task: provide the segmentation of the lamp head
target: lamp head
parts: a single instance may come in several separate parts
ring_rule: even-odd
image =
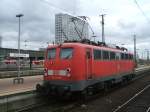
[[[17,14],[16,17],[21,17],[25,15],[22,14]]]

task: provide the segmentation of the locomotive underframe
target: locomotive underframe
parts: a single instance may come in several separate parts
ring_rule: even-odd
[[[42,85],[39,86],[41,87],[37,87],[38,92],[39,90],[43,92],[45,94],[51,94],[55,95],[57,94],[62,95],[74,92],[81,92],[85,90],[86,89],[91,90],[92,87],[92,90],[95,89],[94,92],[97,89],[106,89],[107,87],[117,83],[126,81],[130,80],[135,76],[135,72],[133,72],[135,71],[131,72],[115,75],[110,76],[101,78],[102,77],[98,78],[94,78],[85,80],[75,81],[70,81],[50,80],[52,81],[45,80]]]

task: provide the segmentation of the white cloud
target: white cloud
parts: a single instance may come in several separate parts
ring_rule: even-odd
[[[10,45],[7,43],[13,41],[17,43],[18,29],[18,21],[15,15],[19,13],[23,13],[24,17],[22,18],[21,31],[21,37],[22,43],[24,40],[28,40],[30,44],[27,48],[34,48],[29,46],[31,45],[35,46],[44,45],[45,47],[47,41],[51,42],[54,41],[54,35],[55,31],[54,29],[55,21],[54,23],[55,18],[54,17],[55,13],[63,12],[67,12],[72,14],[89,16],[90,20],[89,21],[95,32],[97,36],[96,40],[101,40],[101,23],[100,25],[101,18],[98,16],[103,13],[106,13],[105,20],[105,32],[106,42],[111,43],[115,43],[121,44],[119,43],[129,44],[129,49],[133,44],[133,34],[136,33],[137,35],[138,47],[143,49],[146,47],[150,48],[149,41],[150,34],[149,29],[150,29],[150,25],[142,14],[137,7],[133,0],[71,0],[73,1],[67,0],[46,0],[50,3],[45,3],[44,0],[29,0],[31,1],[23,0],[2,0],[0,6],[0,33],[3,37],[3,47],[8,47],[17,48],[17,44]],[[148,17],[150,17],[150,2],[147,0],[138,0],[138,2]],[[143,43],[147,42],[147,44]]]

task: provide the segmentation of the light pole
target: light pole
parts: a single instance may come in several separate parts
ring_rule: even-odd
[[[149,52],[150,50],[149,49],[145,49],[145,50],[147,53],[147,65],[149,62]]]
[[[133,37],[134,35],[134,59],[135,63],[137,63],[136,54],[136,35],[134,33]]]
[[[24,46],[25,46],[24,50],[24,54],[27,55],[28,53],[27,48],[27,44],[28,40],[24,40],[24,44],[25,42]],[[27,63],[26,63],[28,59],[28,57],[25,57],[24,64],[27,65]]]
[[[136,49],[136,60],[139,65],[139,63],[140,58],[139,51],[140,49]]]
[[[14,84],[17,80],[17,83],[23,83],[23,78],[20,77],[20,18],[24,16],[23,14],[17,14],[16,16],[19,20],[19,27],[18,31],[19,29],[18,34],[18,77],[14,79]]]
[[[26,40],[24,41],[25,45],[24,43],[25,49],[26,50],[28,40]]]
[[[104,30],[104,23],[105,25],[104,20],[104,16],[107,14],[103,14],[99,15],[102,17],[102,23],[101,21],[102,27],[102,42],[105,43],[105,39]]]

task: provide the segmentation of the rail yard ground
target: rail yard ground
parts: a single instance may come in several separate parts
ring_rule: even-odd
[[[138,102],[133,101],[130,105],[134,110],[131,111],[130,108],[125,107],[125,109],[121,110],[122,109],[118,109],[119,107],[138,93],[142,90],[148,85],[150,84],[150,73],[148,72],[149,73],[145,73],[145,76],[132,82],[131,82],[127,85],[123,87],[120,87],[116,89],[110,90],[110,92],[105,93],[102,95],[91,101],[87,102],[84,103],[84,107],[82,104],[80,107],[75,108],[70,112],[101,112],[99,111],[103,112],[146,112],[146,110],[144,111],[145,110],[140,111],[139,109],[140,107],[144,107],[148,109],[148,107],[150,104],[150,96],[148,95],[150,90],[149,88],[145,93],[141,94],[140,99],[138,96],[137,101]],[[142,101],[140,105],[140,106],[137,106],[136,106],[141,99]],[[145,100],[144,97],[147,97]],[[149,105],[148,103],[149,101]],[[115,110],[117,109],[117,111]]]
[[[140,97],[137,97],[137,101],[139,100],[146,95],[146,101],[144,98],[144,101],[148,103],[143,103],[139,105],[146,108],[145,109],[144,111],[137,111],[139,110],[139,106],[135,106],[137,102],[132,101],[127,105],[125,107],[121,108],[120,108],[122,104],[123,104],[126,102],[142,90],[148,85],[150,84],[150,73],[148,69],[146,72],[143,72],[138,74],[138,78],[136,78],[132,81],[125,85],[121,86],[115,86],[109,90],[105,92],[106,91],[102,91],[98,93],[90,98],[89,99],[80,101],[76,100],[72,102],[60,101],[53,101],[49,99],[49,103],[48,103],[44,105],[38,106],[20,111],[21,112],[62,112],[103,112],[135,112],[133,111],[127,109],[131,109],[127,107],[129,105],[135,109],[135,111],[136,112],[146,112],[149,108],[148,109],[150,99],[148,98],[150,98],[148,94],[150,89],[148,89],[141,94]],[[123,109],[124,111],[120,110]]]

